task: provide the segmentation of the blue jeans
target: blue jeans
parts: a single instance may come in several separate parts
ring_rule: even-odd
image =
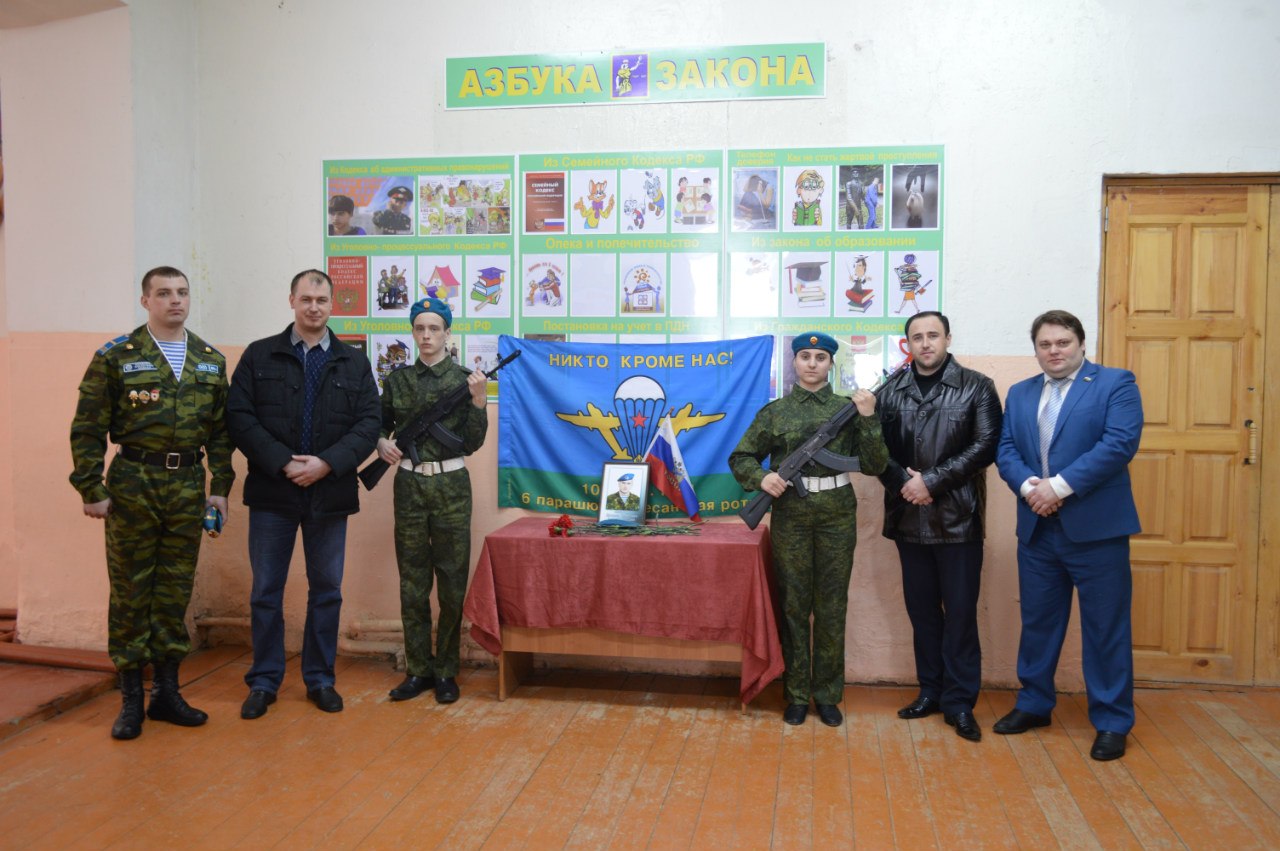
[[[251,599],[253,664],[244,679],[250,688],[276,693],[283,681],[285,666],[283,595],[298,530],[301,526],[308,584],[308,601],[301,660],[302,677],[308,690],[335,685],[334,666],[336,657],[347,522],[346,516],[321,520],[301,518],[261,509],[251,509],[249,521],[249,553],[253,576]]]

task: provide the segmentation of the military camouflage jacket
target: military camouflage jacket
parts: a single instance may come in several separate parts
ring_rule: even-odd
[[[188,330],[187,351],[181,382],[176,381],[169,364],[145,325],[109,342],[96,352],[80,384],[78,405],[71,429],[71,445],[74,467],[70,480],[86,504],[108,499],[103,477],[107,441],[149,452],[191,452],[203,448],[207,455],[211,475],[210,494],[227,496],[235,476],[231,461],[232,446],[224,423],[228,384],[225,357]]]
[[[630,492],[624,499],[618,491],[607,496],[605,506],[607,510],[623,510],[638,511],[640,507],[639,495]]]
[[[390,437],[392,432],[408,425],[412,418],[426,407],[434,404],[455,388],[466,383],[470,371],[456,364],[449,357],[431,366],[427,366],[417,359],[409,366],[394,371],[383,381],[381,437]],[[463,447],[460,453],[448,449],[428,433],[418,440],[417,447],[421,462],[438,461],[473,453],[483,445],[487,433],[488,421],[487,410],[476,407],[468,397],[440,420],[443,426],[463,440]]]
[[[768,471],[761,464],[769,456],[771,467],[777,467],[792,452],[799,447],[825,422],[850,403],[848,399],[834,394],[828,384],[813,393],[796,384],[788,395],[763,406],[729,457],[729,466],[739,484],[748,491],[759,490],[761,481]],[[887,465],[888,455],[878,418],[854,416],[827,446],[833,452],[843,455],[859,455],[862,473],[877,476]],[[812,461],[802,472],[803,476],[824,477],[839,475],[837,471]],[[787,496],[795,493],[789,488]]]

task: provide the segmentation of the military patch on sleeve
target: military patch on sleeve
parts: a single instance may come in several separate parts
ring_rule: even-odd
[[[206,372],[216,374],[220,373],[219,365],[215,363],[208,363],[200,362],[202,363],[197,363],[195,367],[198,372]]]
[[[97,352],[98,355],[103,355],[113,347],[126,341],[129,335],[125,334],[106,342]]]
[[[124,364],[121,368],[124,373],[129,373],[149,371],[156,371],[157,367],[149,361],[142,360]]]

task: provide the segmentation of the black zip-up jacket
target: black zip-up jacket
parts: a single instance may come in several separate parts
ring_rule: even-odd
[[[249,461],[249,473],[244,486],[244,503],[251,507],[319,519],[349,515],[359,511],[357,469],[375,448],[380,429],[380,404],[369,361],[358,351],[329,332],[329,358],[323,371],[312,417],[313,435],[312,454],[324,460],[333,470],[328,476],[310,486],[309,504],[304,499],[304,489],[290,481],[281,470],[299,452],[304,373],[303,366],[290,341],[292,324],[283,333],[250,343],[235,369],[227,402],[227,426],[233,442]]]
[[[984,538],[986,485],[984,469],[994,461],[1002,425],[1002,408],[991,378],[962,366],[950,355],[941,377],[925,399],[921,397],[913,369],[902,371],[878,393],[877,411],[890,457],[888,467],[879,477],[885,488],[884,537],[916,544],[976,542]],[[933,500],[929,505],[917,506],[907,502],[899,492],[909,477],[907,466],[920,472]]]

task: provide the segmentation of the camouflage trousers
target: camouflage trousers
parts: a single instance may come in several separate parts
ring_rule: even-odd
[[[856,537],[856,493],[848,486],[798,498],[791,489],[774,504],[771,526],[771,541],[783,620],[780,631],[785,666],[784,692],[787,703],[840,703],[843,694],[845,666],[845,626],[849,588]]]
[[[401,610],[408,673],[417,676],[453,677],[458,673],[461,620],[470,562],[470,525],[472,505],[470,478],[466,469],[428,477],[402,469],[397,471],[394,483],[395,526],[395,546],[400,579]],[[430,594],[434,583],[436,588],[439,612],[436,648],[432,654],[432,622]]]
[[[113,506],[105,521],[107,562],[110,591],[108,615],[108,652],[118,671],[137,668],[150,662],[182,660],[192,648],[184,617],[190,600],[201,539],[205,497],[205,468],[199,465],[172,470],[130,461],[118,455],[110,466],[105,481]]]

